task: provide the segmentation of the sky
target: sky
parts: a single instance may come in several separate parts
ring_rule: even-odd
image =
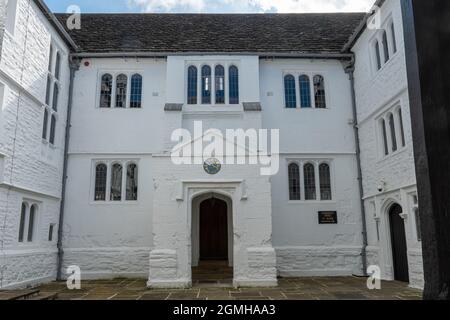
[[[94,0],[44,0],[53,12],[67,12],[67,8],[72,5],[76,5],[80,8],[82,13],[105,12],[125,13],[134,12],[169,13],[279,13],[336,12],[355,12],[368,11],[376,0]]]

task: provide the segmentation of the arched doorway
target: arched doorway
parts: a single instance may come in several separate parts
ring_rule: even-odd
[[[392,250],[394,272],[394,276],[395,280],[405,282],[409,282],[409,271],[408,262],[407,245],[405,227],[404,219],[400,215],[403,211],[401,205],[395,204],[390,208],[389,215],[390,227]]]
[[[228,261],[228,214],[227,203],[223,200],[212,197],[212,198],[203,201],[200,205],[200,215],[199,219],[200,227],[200,261]]]
[[[211,285],[229,286],[233,280],[233,220],[232,216],[233,212],[232,201],[228,196],[214,192],[200,195],[194,198],[192,204],[192,278],[194,286],[200,284],[207,283]]]

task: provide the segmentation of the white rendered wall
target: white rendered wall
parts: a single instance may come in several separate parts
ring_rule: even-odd
[[[164,118],[166,62],[162,59],[125,60],[121,59],[93,59],[83,61],[80,69],[76,74],[74,85],[74,99],[70,148],[69,153],[68,180],[66,198],[64,235],[64,266],[77,265],[81,268],[83,278],[95,278],[119,276],[148,277],[149,254],[153,244],[152,228],[153,178],[152,154],[163,150],[163,136],[165,128]],[[137,202],[130,203],[94,202],[93,179],[95,161],[103,161],[109,163],[115,160],[127,161],[134,160],[138,165],[139,193]],[[129,74],[140,73],[143,78],[143,101],[141,109],[99,109],[99,88],[101,74],[108,73],[117,75],[123,72]],[[89,66],[85,66],[85,62],[90,62]]]
[[[5,288],[19,286],[55,279],[57,251],[56,247],[62,175],[62,165],[69,77],[68,58],[68,49],[33,1],[18,0],[17,13],[14,34],[5,31],[3,41],[0,65],[0,81],[5,86],[0,121],[0,154],[3,154],[0,186],[0,220],[6,224],[0,227],[0,238],[3,242],[0,266],[2,270],[0,287]],[[50,46],[51,40],[62,54],[61,78],[55,145],[50,146],[42,141],[43,116]],[[18,243],[20,213],[22,200],[38,204],[38,209],[33,243]],[[50,224],[54,224],[53,240],[48,242],[48,237]]]
[[[110,277],[111,276],[148,274],[149,255],[152,248],[155,231],[153,224],[155,210],[159,212],[163,207],[154,206],[154,197],[155,179],[161,176],[161,171],[155,172],[157,165],[154,155],[170,150],[174,143],[169,141],[172,130],[181,128],[192,129],[194,121],[203,121],[205,130],[212,127],[220,129],[233,128],[261,127],[260,114],[244,113],[241,104],[234,106],[187,106],[184,112],[164,112],[165,102],[184,103],[185,95],[184,83],[186,68],[189,63],[202,60],[213,65],[214,61],[231,62],[243,67],[240,71],[244,80],[240,81],[241,101],[257,102],[259,71],[257,57],[225,57],[169,57],[167,61],[160,59],[125,60],[119,59],[97,59],[85,60],[76,75],[74,90],[74,102],[72,124],[64,238],[64,265],[80,265],[84,278]],[[136,161],[139,165],[139,200],[135,203],[99,203],[93,201],[93,168],[96,161],[110,162],[115,160]],[[142,109],[98,109],[100,75],[108,72],[115,75],[122,73],[132,74],[138,71],[143,77],[143,102]],[[270,213],[266,228],[271,230]],[[240,174],[236,174],[232,178],[240,180]],[[127,222],[125,229],[123,222],[125,218]],[[217,108],[223,108],[217,114]]]
[[[176,57],[165,59],[92,59],[83,61],[75,79],[74,100],[65,225],[65,265],[75,264],[80,266],[85,277],[107,277],[113,275],[137,275],[148,271],[148,255],[153,248],[156,229],[167,228],[162,224],[155,228],[155,211],[177,204],[173,197],[174,188],[169,186],[184,178],[188,180],[205,178],[203,169],[187,172],[171,167],[170,160],[160,156],[161,152],[169,151],[174,144],[169,138],[173,130],[181,127],[193,131],[194,121],[202,121],[203,129],[272,128],[281,130],[281,166],[279,174],[271,178],[271,206],[273,225],[273,241],[277,251],[279,273],[283,275],[349,275],[361,272],[361,228],[356,171],[353,130],[348,121],[352,119],[349,81],[340,63],[336,61],[283,60],[266,61],[253,57],[228,56]],[[164,103],[185,103],[187,69],[190,64],[205,64],[213,66],[218,63],[226,65],[233,64],[239,66],[240,82],[240,105],[183,105],[183,112],[164,112]],[[98,160],[139,160],[139,201],[134,204],[93,203],[93,163]],[[332,162],[333,202],[289,202],[288,197],[287,161],[293,159],[328,160]],[[326,83],[328,110],[285,110],[284,105],[283,71],[317,73],[323,75]],[[140,72],[143,76],[143,109],[98,109],[98,91],[101,75],[106,72],[113,74]],[[339,224],[332,226],[318,225],[318,211],[334,210],[338,211]],[[247,169],[237,167],[233,170],[227,168],[226,180],[238,180],[248,176]],[[262,102],[263,112],[243,112],[242,102]],[[154,196],[155,190],[164,186],[172,197],[162,204],[162,195]],[[154,249],[163,250],[172,249],[159,243]],[[179,278],[187,282],[188,274],[185,269]],[[240,282],[247,281],[241,267]],[[130,263],[122,257],[131,257]]]
[[[1,2],[0,0],[0,60],[1,58],[2,47],[3,41],[4,31],[5,27],[6,13],[6,7],[7,1],[2,0]]]
[[[393,279],[393,261],[390,240],[390,233],[388,219],[388,211],[393,202],[401,205],[406,216],[405,223],[408,251],[410,278],[410,285],[414,287],[423,287],[423,269],[421,255],[421,243],[417,241],[415,219],[412,208],[411,197],[417,192],[416,185],[409,101],[408,92],[404,42],[400,0],[388,0],[381,8],[381,21],[383,26],[389,19],[393,19],[396,31],[397,53],[377,72],[374,67],[373,54],[369,48],[376,33],[374,30],[365,30],[353,48],[356,55],[355,76],[355,86],[360,130],[362,167],[366,210],[367,214],[369,242],[369,264],[380,265],[384,279]],[[406,145],[393,154],[385,157],[381,145],[381,138],[376,119],[395,106],[401,106],[402,110]],[[377,190],[382,181],[386,183],[383,193]],[[376,224],[379,220],[380,238],[378,242]]]
[[[281,143],[280,173],[271,178],[272,188],[273,242],[277,253],[279,274],[283,276],[313,276],[361,274],[361,218],[353,129],[349,122],[352,118],[349,79],[339,61],[311,60],[284,60],[271,61],[261,60],[261,85],[260,92],[263,111],[263,128],[280,129]],[[289,201],[288,172],[288,163],[308,160],[317,161],[328,161],[331,165],[333,201]],[[323,75],[325,82],[327,109],[285,109],[284,98],[284,86],[283,77],[287,74],[299,75],[308,74],[311,78],[316,74]],[[318,211],[338,211],[338,225],[318,225]]]

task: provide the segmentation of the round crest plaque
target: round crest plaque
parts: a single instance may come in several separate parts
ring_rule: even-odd
[[[214,175],[220,172],[222,167],[222,166],[219,160],[215,158],[211,158],[207,160],[206,160],[203,165],[205,172],[211,175]]]

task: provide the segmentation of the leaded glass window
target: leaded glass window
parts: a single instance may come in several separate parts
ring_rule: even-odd
[[[122,199],[122,175],[123,169],[121,164],[120,164],[115,163],[112,167],[111,172],[111,185],[110,200],[113,201],[121,201]]]
[[[235,66],[230,66],[229,71],[229,92],[230,104],[239,104],[239,71],[237,67]]]
[[[394,55],[397,51],[397,45],[396,40],[395,27],[393,21],[390,25],[392,39],[393,51]]]
[[[382,66],[381,63],[381,57],[380,46],[378,41],[376,41],[375,44],[375,52],[376,64],[377,70],[380,70]]]
[[[48,70],[51,74],[52,70],[52,63],[53,53],[54,49],[52,45],[50,47],[49,57],[48,66]]]
[[[50,133],[49,143],[53,145],[55,143],[56,125],[56,116],[54,113],[51,118]]]
[[[142,76],[138,74],[134,74],[131,78],[131,87],[130,104],[130,108],[141,108],[142,104]]]
[[[33,241],[35,222],[37,210],[37,206],[36,205],[32,205],[30,209],[29,219],[28,228],[28,233],[27,240],[28,242],[32,242]]]
[[[53,96],[52,107],[54,111],[57,111],[58,109],[59,90],[59,89],[58,85],[56,82],[54,83]]]
[[[306,75],[302,75],[299,77],[300,93],[301,108],[311,108],[311,95],[310,80],[308,76]]]
[[[50,105],[51,91],[52,84],[51,77],[49,74],[47,77],[46,95],[45,101],[46,105]]]
[[[325,85],[323,76],[319,75],[315,75],[317,76],[314,76],[314,85],[315,103],[315,107],[318,108],[326,108],[326,102]]]
[[[289,199],[292,200],[301,200],[300,181],[300,172],[299,167],[297,164],[293,163],[291,164],[290,164],[288,168],[289,174]]]
[[[328,200],[332,200],[331,180],[330,167],[328,164],[324,163],[319,166],[320,190],[321,194],[321,200],[327,201]]]
[[[107,172],[107,168],[106,164],[99,164],[96,166],[95,183],[95,193],[94,200],[97,201],[105,201],[106,199],[106,194]]]
[[[224,104],[225,102],[225,70],[223,66],[218,64],[215,68],[215,103],[218,104]]]
[[[116,81],[116,102],[115,107],[118,108],[126,108],[127,90],[127,86],[128,78],[125,74],[121,74],[117,76]]]
[[[285,103],[286,108],[296,108],[297,104],[296,97],[295,79],[293,75],[286,75],[284,79],[285,91]]]
[[[106,74],[102,76],[101,87],[100,108],[109,108],[111,107],[112,93],[112,82],[113,78],[110,74]]]
[[[211,104],[211,84],[212,86],[211,79],[211,68],[208,66],[203,66],[202,69],[202,104]]]
[[[196,67],[191,65],[188,69],[188,104],[197,104],[197,90],[198,72]]]
[[[383,43],[384,57],[384,61],[387,62],[390,58],[388,42],[387,34],[386,31],[383,31],[382,39]]]
[[[400,107],[397,112],[398,114],[400,128],[401,138],[402,145],[403,147],[406,146],[406,143],[404,129],[403,120],[402,111]]]
[[[313,164],[309,163],[304,165],[304,180],[305,196],[305,200],[316,200],[316,188],[315,173],[315,169]]]
[[[61,62],[61,56],[60,52],[57,52],[55,66],[55,78],[59,80],[60,76]]]
[[[383,119],[381,119],[380,126],[381,124],[382,136],[383,146],[385,155],[387,155],[389,154],[388,143],[387,132],[386,121]]]
[[[45,141],[47,139],[48,123],[48,116],[49,114],[47,108],[44,108],[43,125],[42,133],[42,137]]]
[[[395,123],[394,116],[391,112],[389,115],[389,122],[391,137],[392,146],[392,150],[393,152],[397,151],[398,148],[396,134],[395,127]]]
[[[54,224],[50,224],[49,226],[48,239],[49,242],[52,242],[53,240],[54,226],[55,226]]]
[[[27,205],[26,203],[22,203],[21,208],[20,222],[19,229],[19,235],[18,240],[19,242],[23,242],[24,241],[25,225],[27,209]]]
[[[127,168],[127,172],[126,193],[126,200],[129,201],[136,201],[138,198],[138,168],[136,164],[129,164]]]

